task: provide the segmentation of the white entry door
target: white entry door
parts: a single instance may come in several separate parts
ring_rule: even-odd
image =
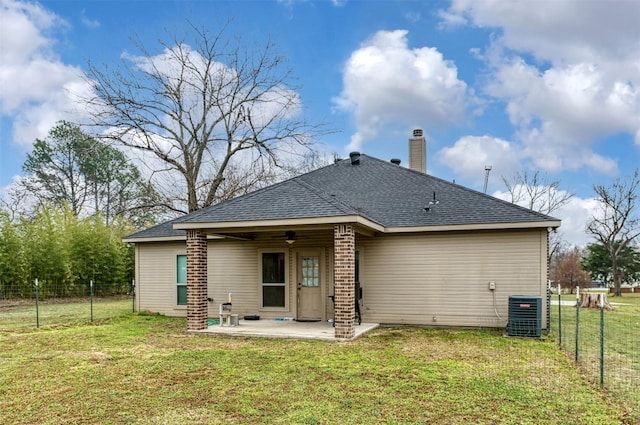
[[[297,267],[297,285],[298,301],[297,318],[300,320],[322,320],[323,314],[322,315],[324,305],[322,296],[323,282],[323,258],[321,250],[304,250],[298,252]]]

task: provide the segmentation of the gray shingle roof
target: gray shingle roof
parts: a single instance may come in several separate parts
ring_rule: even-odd
[[[336,163],[228,201],[191,213],[171,222],[193,223],[305,218],[358,215],[386,227],[415,227],[497,223],[519,223],[553,221],[557,219],[498,199],[453,183],[366,155],[361,155],[359,165],[352,165],[349,158]],[[159,236],[168,227],[163,224],[130,236],[130,238]],[[427,211],[425,209],[433,199],[434,191],[438,204]]]
[[[174,229],[173,224],[182,217],[180,217],[151,227],[137,232],[124,238],[125,240],[139,238],[161,238],[159,237],[168,238],[174,237],[177,238],[186,238],[186,230]]]

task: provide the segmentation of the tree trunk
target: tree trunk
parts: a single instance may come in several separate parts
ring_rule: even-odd
[[[579,306],[582,308],[595,308],[599,309],[603,304],[605,309],[610,311],[614,309],[607,299],[607,292],[600,291],[598,292],[592,292],[585,290],[580,293],[580,297]]]

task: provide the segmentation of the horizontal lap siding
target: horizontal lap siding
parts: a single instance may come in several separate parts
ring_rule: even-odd
[[[333,284],[332,259],[333,242],[332,232],[298,232],[298,240],[290,247],[279,234],[258,234],[255,241],[229,240],[212,240],[208,242],[208,297],[214,299],[209,304],[209,317],[218,317],[219,304],[227,302],[229,291],[232,295],[233,312],[240,315],[259,314],[264,317],[291,316],[295,314],[296,292],[296,270],[294,249],[311,248],[323,248],[325,253],[325,274],[326,280],[323,294],[326,311],[331,313],[332,305],[326,297],[332,293]],[[164,314],[168,316],[186,316],[186,306],[176,306],[176,255],[186,255],[186,242],[164,242],[160,243],[137,243],[137,277],[139,309]],[[286,252],[288,264],[288,280],[289,310],[285,311],[260,312],[260,293],[259,256],[260,250]]]
[[[243,241],[210,241],[208,247],[208,291],[209,297],[213,298],[213,302],[209,303],[209,317],[217,317],[219,313],[219,304],[228,302],[228,294],[232,292],[232,312],[241,316],[258,313],[259,280],[258,273],[258,249],[254,243]]]
[[[529,231],[449,233],[422,235],[385,236],[363,241],[366,254],[363,283],[365,320],[374,322],[454,326],[505,326],[508,315],[508,295],[543,295],[546,278],[546,239],[539,230]],[[503,320],[497,317],[494,310],[493,293],[487,289],[490,281],[496,283],[495,295],[497,311]],[[544,239],[544,250],[541,245]]]
[[[208,246],[208,296],[214,300],[209,305],[209,317],[217,317],[220,303],[227,302],[229,292],[233,293],[233,312],[248,312],[255,313],[258,305],[258,283],[257,249],[255,244],[238,241],[209,241]],[[138,285],[139,309],[172,316],[186,316],[186,306],[177,306],[176,255],[186,255],[186,243],[146,243],[138,245],[139,260]]]
[[[176,304],[177,300],[177,266],[176,255],[186,255],[186,246],[184,242],[166,243],[146,243],[138,244],[139,264],[137,287],[137,294],[139,301],[139,309],[143,311],[149,311],[170,316],[186,316],[186,306],[177,308]]]
[[[546,234],[544,230],[522,231],[443,233],[358,237],[357,249],[361,251],[361,281],[363,289],[363,319],[370,322],[457,326],[505,326],[507,317],[508,295],[545,295],[546,271]],[[296,283],[295,257],[292,249],[323,247],[326,253],[324,298],[327,316],[332,317],[332,304],[326,297],[333,292],[333,238],[329,232],[298,232],[299,239],[290,247],[282,239],[266,234],[253,241],[210,241],[208,245],[208,296],[214,299],[209,305],[209,317],[217,317],[219,303],[226,302],[229,291],[233,293],[233,310],[241,315],[258,313],[266,318],[273,314],[259,311],[259,249],[282,250],[288,254],[289,266],[288,288],[290,315],[295,315]],[[176,255],[186,254],[185,242],[138,244],[138,288],[139,308],[172,316],[186,316],[186,308],[176,306]],[[494,312],[492,293],[487,289],[490,281],[496,282],[496,303],[498,312],[504,320],[498,319]]]

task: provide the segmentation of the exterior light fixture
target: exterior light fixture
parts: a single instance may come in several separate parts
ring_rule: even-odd
[[[286,234],[286,238],[285,242],[290,245],[292,245],[296,240],[296,235],[294,231],[287,231]]]

